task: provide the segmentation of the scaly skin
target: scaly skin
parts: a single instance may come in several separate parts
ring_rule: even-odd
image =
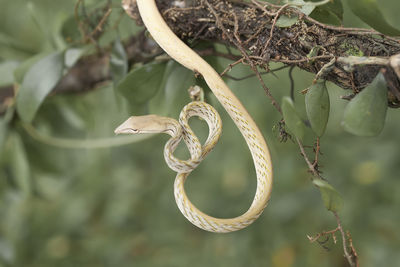
[[[156,5],[155,0],[136,0],[139,11],[143,21],[146,27],[156,42],[175,60],[187,68],[201,74],[212,91],[228,113],[244,137],[249,148],[255,165],[257,178],[257,187],[254,199],[249,209],[243,214],[234,218],[224,219],[211,217],[197,209],[190,201],[187,196],[184,189],[184,183],[187,177],[190,173],[190,168],[183,172],[178,172],[174,185],[174,192],[176,201],[179,208],[183,215],[192,223],[202,229],[212,232],[224,233],[239,230],[249,225],[259,217],[268,203],[271,192],[273,179],[272,168],[269,151],[265,141],[255,122],[241,103],[213,68],[174,34],[165,22],[159,12]],[[166,149],[165,154],[168,165],[174,163],[168,162],[168,158],[172,156],[173,151]],[[203,146],[202,154],[206,154],[211,150],[212,146]],[[129,3],[135,0],[124,0],[124,6],[127,7]],[[205,114],[209,113],[209,108],[205,105],[204,110]],[[210,131],[215,127],[222,127],[220,126],[210,125]],[[188,133],[189,139],[192,134]],[[193,154],[191,150],[192,158],[194,160]]]

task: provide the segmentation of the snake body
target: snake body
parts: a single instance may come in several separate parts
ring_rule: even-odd
[[[231,91],[216,71],[204,60],[176,36],[168,26],[160,14],[154,0],[136,0],[141,17],[146,27],[160,47],[175,60],[187,68],[202,75],[209,87],[228,113],[244,137],[249,148],[254,162],[257,178],[257,188],[252,204],[246,212],[238,217],[226,219],[212,217],[202,212],[191,203],[185,192],[184,183],[190,173],[212,149],[219,137],[221,125],[219,116],[215,114],[212,107],[202,102],[194,102],[185,107],[181,114],[181,118],[189,117],[193,115],[205,118],[210,128],[209,138],[202,147],[193,133],[185,124],[185,120],[180,119],[179,123],[172,119],[161,117],[143,119],[150,125],[164,121],[164,128],[144,132],[168,132],[172,137],[167,143],[164,150],[164,156],[169,167],[178,172],[174,185],[174,193],[177,204],[183,215],[192,223],[202,229],[212,232],[230,232],[239,230],[249,225],[259,217],[268,203],[272,187],[272,167],[268,148],[264,139],[256,124],[242,104]],[[174,158],[173,152],[181,137],[175,137],[181,134],[191,154],[191,160],[184,161]],[[116,131],[122,133],[133,133],[132,128],[141,128],[137,120],[141,117],[134,117],[120,126]],[[186,112],[193,113],[188,115]]]

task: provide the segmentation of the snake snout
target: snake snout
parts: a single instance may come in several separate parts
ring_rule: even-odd
[[[118,127],[114,132],[116,134],[135,134],[139,133],[139,130],[130,128],[122,128]]]
[[[132,118],[132,117],[130,118],[124,122],[114,130],[114,133],[117,134],[135,134],[139,133],[139,130],[135,127],[133,127]]]

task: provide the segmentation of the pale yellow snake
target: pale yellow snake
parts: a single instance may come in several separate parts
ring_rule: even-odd
[[[249,209],[243,215],[233,218],[225,219],[211,217],[197,209],[190,201],[185,192],[184,183],[189,174],[212,148],[219,137],[222,126],[218,115],[211,106],[202,102],[193,102],[186,106],[182,112],[179,123],[173,119],[152,115],[132,117],[116,129],[116,133],[169,133],[172,137],[165,146],[164,155],[168,166],[178,172],[174,185],[174,192],[177,205],[184,216],[195,225],[202,229],[213,232],[230,232],[239,230],[249,225],[259,217],[269,201],[273,182],[271,161],[267,145],[259,129],[247,111],[214,69],[175,35],[164,21],[157,8],[155,0],[136,0],[143,22],[155,41],[174,59],[185,67],[202,75],[211,90],[226,110],[237,126],[245,139],[251,153],[255,166],[257,178],[257,186],[254,199]],[[209,136],[202,148],[197,138],[187,125],[187,119],[191,116],[200,116],[206,120],[210,128]],[[175,158],[172,154],[182,136],[191,154],[191,159],[184,161]],[[134,0],[125,0],[124,4],[136,1]],[[124,8],[129,8],[125,5]]]

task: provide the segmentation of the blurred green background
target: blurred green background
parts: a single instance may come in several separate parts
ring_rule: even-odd
[[[165,165],[162,153],[167,136],[159,135],[124,146],[99,149],[68,149],[47,145],[36,140],[17,122],[9,129],[0,160],[0,266],[58,267],[83,266],[266,266],[282,267],[297,266],[347,266],[342,256],[343,252],[340,242],[335,245],[330,239],[325,245],[328,249],[308,241],[307,236],[336,228],[335,218],[324,207],[318,190],[312,186],[305,162],[294,142],[280,143],[273,129],[282,118],[273,108],[256,78],[227,82],[243,102],[260,127],[270,147],[275,171],[275,181],[271,201],[261,217],[251,226],[241,231],[227,234],[214,234],[203,231],[190,224],[179,212],[173,197],[173,184],[175,173]],[[400,193],[400,140],[398,136],[400,116],[399,110],[389,110],[384,131],[377,138],[361,138],[345,133],[340,124],[346,102],[339,97],[349,93],[331,84],[327,84],[331,100],[331,114],[326,134],[322,139],[322,173],[342,195],[346,205],[340,213],[345,228],[351,232],[362,266],[400,266]],[[224,125],[222,138],[215,149],[191,175],[186,184],[188,196],[202,210],[217,217],[235,217],[248,209],[255,191],[255,173],[249,152],[241,135],[215,98],[207,92],[207,100],[220,112]],[[86,93],[54,95],[46,99],[33,123],[38,130],[46,135],[74,139],[86,139],[112,137],[114,129],[133,112],[137,115],[155,112],[163,96],[161,92],[147,104],[132,107],[116,96],[111,83]],[[67,46],[60,33],[61,26],[73,15],[74,1],[49,0],[15,1],[0,0],[0,59],[2,63],[10,61],[21,62],[36,54]],[[289,94],[290,85],[286,69],[275,74],[279,77],[265,76],[265,80],[277,99]],[[300,92],[311,84],[313,75],[294,69],[296,105],[305,118],[304,97]],[[387,19],[393,25],[400,25],[398,13],[400,3],[395,0],[381,0],[380,4]],[[184,104],[190,101],[185,89],[175,94],[167,113],[177,116]],[[138,31],[138,27],[124,14],[119,27],[119,34],[123,40]],[[344,22],[346,26],[367,27],[344,6]],[[193,120],[193,127],[204,140],[207,130],[204,123]],[[247,67],[236,67],[229,74],[239,78],[250,73]],[[112,20],[116,21],[121,13],[118,1],[114,1]],[[117,31],[109,31],[104,39],[105,44],[117,36]],[[186,72],[183,68],[174,65],[176,73]],[[218,60],[221,67],[227,66],[228,61]],[[312,146],[312,137],[305,143]],[[85,1],[92,5],[96,1]]]

